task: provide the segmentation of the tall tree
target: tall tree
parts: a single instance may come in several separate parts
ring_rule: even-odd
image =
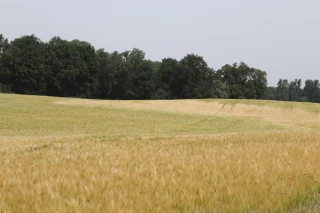
[[[96,52],[98,63],[99,80],[100,86],[101,98],[108,98],[112,97],[113,87],[115,79],[116,74],[123,68],[125,62],[124,61],[123,54],[116,51],[110,54],[111,53],[106,52],[102,49],[101,49]]]
[[[4,68],[4,63],[2,59],[2,56],[3,54],[10,46],[8,39],[4,38],[4,37],[1,33],[0,36],[0,92],[11,92],[11,86],[10,75],[11,75],[10,70],[8,70],[5,66]]]
[[[99,87],[98,78],[97,63],[95,51],[95,48],[89,43],[85,41],[73,40],[71,43],[75,48],[78,52],[79,56],[80,56],[78,69],[79,73],[77,77],[78,88],[77,89],[77,96],[79,97],[92,98],[97,98],[99,95]]]
[[[250,67],[246,64],[244,62],[240,62],[240,64],[235,63],[232,65],[228,64],[224,66],[216,72],[221,76],[221,81],[227,85],[229,97],[233,99],[240,99],[244,98],[251,99],[260,99],[263,95],[267,86],[266,72],[260,70],[255,68]]]
[[[46,94],[46,86],[44,69],[45,51],[45,44],[39,39],[33,35],[30,36],[24,36],[20,38],[14,40],[11,44],[9,48],[4,51],[1,57],[2,64],[4,71],[6,74],[6,79],[5,83],[12,85],[12,91],[16,93],[27,94]]]
[[[229,97],[227,85],[220,80],[213,80],[213,98],[217,98],[226,99]]]
[[[265,100],[276,100],[276,87],[267,87],[264,94],[263,93],[262,99]]]
[[[155,73],[152,67],[152,63],[149,62],[151,61],[145,60],[145,53],[142,51],[138,49],[135,48],[129,53],[128,58],[129,66],[131,77],[132,85],[134,85],[130,88],[131,96],[127,98],[134,99],[150,99],[155,89],[155,82],[154,84],[155,77]]]
[[[181,78],[179,71],[179,65],[177,60],[175,59],[170,58],[167,58],[163,59],[159,67],[158,71],[159,81],[157,85],[157,89],[156,96],[157,99],[172,99],[179,98],[182,89]]]
[[[289,101],[299,101],[301,99],[303,92],[303,90],[301,88],[301,79],[295,79],[295,80],[290,82],[289,89]]]
[[[245,83],[242,76],[241,77],[242,73],[238,72],[238,65],[239,64],[235,63],[232,65],[226,64],[219,70],[216,72],[220,74],[222,78],[222,82],[226,84],[227,86],[229,97],[229,98],[236,99],[240,99],[245,98],[244,93],[244,89],[243,87]]]
[[[320,103],[320,87],[319,80],[312,80],[308,79],[307,81],[306,79],[304,90],[304,96],[306,96],[310,102],[315,102]]]
[[[289,87],[290,85],[287,79],[280,79],[277,84],[276,93],[276,100],[284,101],[288,101],[289,99]]]
[[[58,37],[53,37],[48,43],[47,48],[48,56],[46,62],[48,89],[48,95],[93,98],[98,97],[99,87],[97,76],[97,62],[94,48],[89,43],[76,40],[69,42]]]
[[[10,45],[7,38],[4,37],[3,34],[0,34],[0,58],[1,56],[1,55],[4,51],[10,47]]]
[[[133,73],[131,69],[131,62],[129,61],[129,57],[130,51],[126,51],[120,54],[121,60],[122,61],[116,61],[119,63],[118,70],[114,71],[113,83],[113,87],[112,91],[109,96],[110,98],[115,99],[135,99],[135,95],[133,93],[132,89],[134,85],[132,84]]]
[[[209,68],[207,64],[201,56],[196,55],[192,54],[189,54],[181,60],[179,64],[180,72],[180,80],[182,87],[180,98],[209,98],[213,97],[213,77],[214,73],[213,69]]]
[[[53,37],[48,43],[48,57],[46,62],[47,68],[48,95],[61,96],[68,96],[75,97],[77,88],[77,80],[78,72],[77,67],[80,60],[79,59],[80,57],[74,46],[69,42],[58,37]]]
[[[108,67],[110,68],[108,72],[113,74],[112,81],[113,89],[110,95],[111,98],[122,99],[150,99],[155,90],[155,75],[156,71],[151,61],[145,59],[145,52],[135,48],[131,51],[126,51],[120,54],[114,54],[116,53],[110,55],[110,61]]]

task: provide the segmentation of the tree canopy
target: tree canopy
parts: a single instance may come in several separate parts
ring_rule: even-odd
[[[34,35],[23,36],[10,42],[0,33],[0,92],[70,97],[75,97],[105,99],[167,99],[220,98],[243,99],[264,99],[271,100],[320,102],[320,86],[318,80],[307,80],[303,89],[301,78],[290,82],[286,79],[280,79],[276,87],[267,87],[267,72],[250,66],[243,62],[223,65],[218,71],[210,68],[202,56],[194,54],[188,54],[180,60],[165,57],[162,61],[152,61],[147,59],[144,51],[136,48],[122,52],[108,52],[103,49],[96,50],[89,42],[77,40],[68,41],[58,37],[54,37],[48,42],[43,42]]]

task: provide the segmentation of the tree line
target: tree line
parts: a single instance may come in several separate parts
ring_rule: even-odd
[[[318,79],[313,80],[309,79],[305,81],[305,85],[302,89],[302,83],[301,79],[294,79],[296,80],[290,82],[286,79],[280,79],[277,84],[277,87],[268,87],[265,92],[264,99],[271,100],[291,101],[302,102],[309,102],[320,103],[320,84]]]
[[[276,87],[267,87],[267,72],[249,66],[243,62],[225,65],[217,70],[211,69],[200,55],[189,54],[180,60],[165,58],[160,62],[147,60],[143,51],[135,48],[129,51],[119,52],[108,52],[103,49],[96,50],[89,42],[76,40],[68,41],[58,37],[54,37],[47,43],[43,42],[34,35],[23,36],[10,42],[0,33],[0,92],[67,97],[76,97],[98,99],[191,99],[209,98],[255,99],[320,102],[320,85],[318,80],[307,80],[303,89],[301,79],[290,82],[285,79],[280,79]]]

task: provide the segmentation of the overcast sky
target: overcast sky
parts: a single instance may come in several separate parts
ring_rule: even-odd
[[[169,57],[180,59],[190,52],[203,56],[209,66],[216,70],[225,64],[243,61],[250,66],[258,68],[267,72],[269,85],[275,86],[279,78],[287,78],[291,81],[295,78],[310,79],[320,79],[320,0],[159,0],[39,0],[0,0],[1,11],[0,16],[0,33],[10,40],[26,35],[34,34],[43,41],[47,42],[54,36],[59,36],[64,39],[69,40],[77,39],[90,42],[97,49],[103,48],[107,51],[120,51],[129,50],[135,47],[145,51],[147,59],[160,61],[164,58]]]

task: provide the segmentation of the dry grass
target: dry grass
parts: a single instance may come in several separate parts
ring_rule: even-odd
[[[311,210],[316,202],[314,195],[320,192],[320,162],[319,105],[275,102],[211,100],[151,101],[101,101],[9,95],[0,95],[0,185],[0,212],[283,212],[306,208]]]
[[[305,201],[300,203],[296,208],[290,210],[291,213],[319,213],[320,211],[320,194],[315,193],[312,199],[308,200]]]

